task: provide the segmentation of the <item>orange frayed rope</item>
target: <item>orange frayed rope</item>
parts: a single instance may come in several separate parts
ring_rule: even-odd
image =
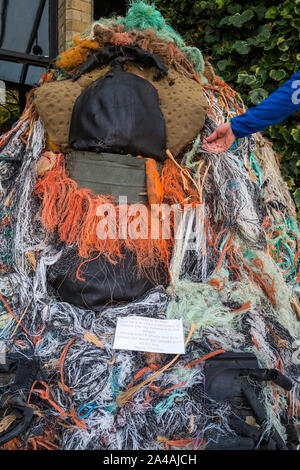
[[[75,181],[67,176],[64,154],[57,154],[55,167],[39,177],[35,189],[35,194],[41,199],[41,219],[45,228],[51,232],[57,230],[61,241],[69,245],[77,244],[79,257],[87,259],[98,253],[105,255],[113,263],[118,261],[126,250],[135,254],[140,271],[150,268],[155,271],[162,263],[168,267],[174,241],[174,218],[170,217],[170,226],[166,238],[162,220],[158,219],[159,227],[157,237],[153,237],[151,231],[153,222],[150,205],[145,205],[145,214],[130,215],[130,206],[124,207],[117,205],[111,195],[98,195],[85,188],[80,189]],[[163,169],[160,183],[153,164],[147,162],[148,177],[148,189],[154,201],[153,189],[159,192],[156,201],[160,202],[164,197],[164,203],[171,205],[181,205],[187,202],[192,203],[199,201],[199,197],[195,189],[191,190],[192,185],[190,181],[185,184],[182,179],[182,173],[173,162],[167,161]],[[136,223],[139,227],[138,232],[142,236],[133,236],[128,229],[124,237],[121,229]],[[102,231],[99,237],[99,223]]]
[[[151,382],[167,370],[172,364],[176,362],[180,355],[181,354],[177,354],[167,365],[157,371],[152,375],[146,379],[141,383],[127,390],[117,397],[116,400],[119,407],[123,406],[132,396],[132,395],[138,391],[146,385]],[[186,346],[190,340],[193,333],[195,329],[195,325],[196,324],[192,323],[185,345]]]

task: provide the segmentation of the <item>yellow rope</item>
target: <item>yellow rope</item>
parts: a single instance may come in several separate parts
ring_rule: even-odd
[[[104,346],[98,338],[94,335],[88,332],[88,333],[85,334],[84,339],[93,343],[102,349],[104,349]]]
[[[9,415],[4,417],[0,422],[0,432],[3,432],[8,429],[10,425],[14,422],[16,418],[15,414],[11,414]]]
[[[124,405],[130,398],[136,392],[159,376],[164,372],[179,358],[180,354],[177,354],[168,364],[143,381],[143,382],[135,386],[124,392],[116,398],[117,403],[120,407]],[[189,334],[185,343],[185,347],[188,344],[195,329],[195,324],[193,323],[190,330]]]
[[[167,148],[166,153],[166,154],[179,169],[180,169],[182,178],[183,178],[185,190],[186,188],[186,183],[184,177],[184,175],[190,179],[190,180],[195,186],[196,187],[200,197],[199,189],[197,184],[192,177],[187,169],[181,166],[175,159],[171,152]]]
[[[13,337],[20,325],[25,315],[26,314],[31,303],[31,300],[26,307],[22,315],[18,321],[16,326],[13,332],[10,337],[10,339]]]

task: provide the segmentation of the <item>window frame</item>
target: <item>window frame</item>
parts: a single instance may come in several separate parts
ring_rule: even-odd
[[[23,87],[28,88],[28,85],[25,84],[29,65],[37,66],[48,67],[58,54],[58,0],[49,0],[48,4],[49,12],[49,21],[48,25],[49,29],[49,57],[43,56],[38,56],[30,53],[33,45],[36,38],[42,15],[46,6],[46,0],[40,0],[39,6],[37,10],[33,26],[28,41],[25,53],[0,48],[0,60],[3,60],[23,64],[19,82],[10,83],[11,87],[13,84],[17,88]],[[5,8],[7,8],[9,0],[3,0],[2,19],[5,24]]]

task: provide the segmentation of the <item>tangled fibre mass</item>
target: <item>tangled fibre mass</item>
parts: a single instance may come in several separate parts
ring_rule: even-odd
[[[202,148],[202,141],[220,124],[245,111],[241,98],[213,70],[197,48],[188,46],[168,24],[154,6],[140,1],[132,1],[126,16],[99,20],[58,57],[55,66],[44,75],[38,88],[29,93],[25,110],[13,129],[0,137],[0,339],[5,345],[7,358],[16,369],[0,379],[2,449],[17,450],[138,450],[222,448],[224,441],[240,448],[262,448],[275,442],[275,448],[292,448],[298,441],[290,429],[299,422],[299,399],[300,361],[297,345],[300,338],[300,236],[294,207],[271,144],[259,134],[241,139],[219,156]],[[177,84],[189,82],[203,98],[203,124],[191,138],[187,137],[189,118],[181,110],[168,116],[168,108],[163,112],[169,131],[174,125],[189,143],[174,153],[167,150],[167,158],[156,166],[151,159],[146,159],[148,211],[154,203],[176,204],[182,216],[176,234],[173,223],[169,239],[99,239],[96,234],[98,204],[115,203],[112,194],[96,194],[71,178],[67,164],[69,153],[48,130],[35,97],[54,86],[61,87],[62,93],[72,88],[72,78],[92,55],[108,47],[123,48],[135,46],[156,56]],[[122,264],[125,252],[134,258],[136,278],[144,276],[148,287],[141,294],[121,302],[110,302],[113,293],[107,292],[100,308],[59,297],[52,281],[60,274],[64,275],[66,265],[75,267],[73,281],[84,290],[86,264],[92,259],[101,260],[108,271]],[[186,340],[185,354],[179,356],[113,349],[117,318],[139,316],[157,319],[182,319]],[[272,380],[257,380],[247,374],[241,387],[256,410],[241,417],[231,399],[219,399],[212,392],[208,365],[220,363],[240,356],[256,362],[256,370],[273,370]],[[107,72],[103,63],[74,82],[78,94],[95,79]],[[30,418],[26,423],[18,409],[30,410]],[[274,377],[289,377],[287,388]],[[165,89],[172,94],[175,87],[170,79]],[[20,391],[21,385],[23,401],[19,409],[16,404]],[[246,394],[248,384],[255,393],[255,400]],[[129,269],[125,268],[121,282],[126,281]],[[163,87],[163,79],[156,84]]]

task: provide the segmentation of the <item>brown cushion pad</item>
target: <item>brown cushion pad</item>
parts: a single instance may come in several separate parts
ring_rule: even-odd
[[[68,146],[68,136],[71,116],[74,104],[82,90],[79,84],[70,80],[64,80],[45,84],[34,92],[35,97],[34,101],[47,132],[52,143],[59,146],[64,151]]]
[[[203,126],[208,105],[201,88],[197,82],[177,72],[174,68],[170,68],[168,75],[159,81],[154,81],[153,78],[156,72],[155,68],[143,69],[133,64],[127,64],[123,69],[143,77],[151,82],[158,92],[160,106],[165,118],[167,137],[167,146],[175,156],[192,141]],[[45,84],[35,91],[35,104],[52,142],[57,145],[64,151],[70,150],[68,140],[71,117],[74,104],[76,99],[85,88],[98,78],[108,72],[109,66],[84,74],[76,83],[69,80],[59,81]]]

